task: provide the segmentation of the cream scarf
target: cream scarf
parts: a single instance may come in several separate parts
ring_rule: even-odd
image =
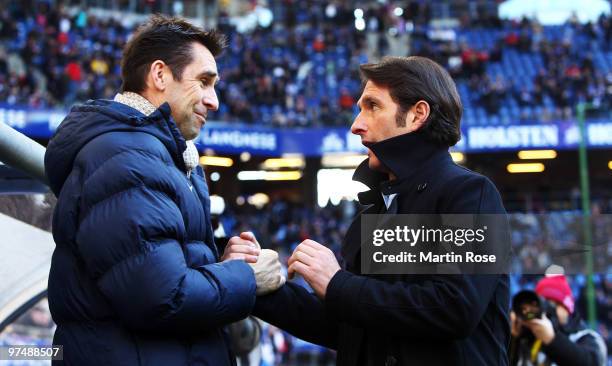
[[[139,94],[132,92],[126,92],[122,93],[118,93],[114,98],[114,101],[124,104],[137,110],[147,116],[153,113],[157,108],[145,98]],[[187,170],[187,176],[189,177],[192,170],[198,166],[199,162],[199,154],[192,140],[186,140],[187,149],[183,153],[183,157]]]

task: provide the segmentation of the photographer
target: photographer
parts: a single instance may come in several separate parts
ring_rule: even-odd
[[[524,366],[554,365],[563,366],[604,366],[606,362],[606,347],[601,336],[592,330],[588,329],[582,320],[574,310],[574,300],[565,275],[550,275],[539,281],[534,292],[528,291],[519,292],[513,299],[513,309],[511,313],[511,328],[512,338],[510,348],[510,357],[511,365]]]

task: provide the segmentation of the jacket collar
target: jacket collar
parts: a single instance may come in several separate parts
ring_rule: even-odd
[[[114,97],[114,101],[124,104],[139,111],[146,116],[149,116],[155,112],[157,108],[150,101],[140,94],[132,92],[125,92],[123,93],[119,93]],[[187,176],[189,177],[192,170],[199,164],[199,154],[197,148],[192,140],[186,140],[186,148],[182,155],[187,171]]]
[[[92,100],[80,105],[74,106],[56,131],[53,137],[49,142],[45,155],[45,168],[47,177],[53,191],[58,195],[65,181],[72,170],[74,160],[83,146],[96,137],[105,133],[116,131],[129,131],[144,132],[152,135],[161,141],[168,150],[178,168],[186,172],[185,162],[182,155],[186,148],[186,143],[172,117],[169,105],[165,103],[148,116],[129,106],[115,101],[107,100]]]
[[[137,110],[146,116],[148,116],[155,112],[157,108],[147,99],[143,96],[137,93],[131,92],[125,92],[116,94],[113,100],[126,105]]]
[[[364,192],[358,196],[363,203],[362,198],[367,202],[372,203],[375,196],[380,196],[380,193],[386,194],[397,193],[397,188],[434,160],[449,160],[448,147],[430,142],[420,130],[415,132],[404,134],[375,143],[369,147],[371,151],[398,179],[389,182],[388,175],[369,168],[369,158],[362,162],[356,170],[352,179],[361,182],[368,186],[372,191]]]

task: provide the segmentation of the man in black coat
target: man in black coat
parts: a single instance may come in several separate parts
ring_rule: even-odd
[[[315,295],[294,284],[288,283],[272,294],[258,297],[254,310],[255,315],[305,340],[337,350],[337,365],[508,365],[507,348],[509,341],[509,321],[507,313],[509,298],[508,275],[501,274],[364,275],[361,268],[361,242],[359,215],[347,230],[342,249],[343,264],[342,268],[329,248],[307,239],[298,246],[289,260],[289,274],[301,274],[314,290]],[[356,170],[354,179],[364,183],[371,189],[359,195],[360,202],[368,206],[361,214],[399,213],[404,214],[506,214],[500,196],[491,180],[454,164],[448,151],[460,138],[461,102],[454,83],[446,71],[433,61],[422,57],[403,58],[385,58],[379,63],[362,65],[361,70],[365,83],[363,94],[358,102],[361,111],[352,125],[352,132],[360,136],[370,156]]]

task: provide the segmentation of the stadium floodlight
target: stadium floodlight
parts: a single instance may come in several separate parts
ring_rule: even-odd
[[[357,19],[362,19],[364,15],[364,13],[362,9],[358,8],[354,10],[354,17]]]
[[[355,168],[364,161],[368,156],[364,154],[357,154],[335,153],[328,153],[323,155],[321,161],[321,165],[325,168]]]
[[[608,167],[611,171],[612,169],[612,161],[609,161],[608,163]]]
[[[267,171],[261,170],[259,171],[240,171],[237,175],[238,180],[245,181],[259,180],[272,181],[299,180],[302,176],[302,172],[294,170],[295,171]]]
[[[239,171],[237,175],[238,180],[244,181],[257,180],[264,180],[265,178],[265,171]]]
[[[300,171],[276,171],[272,172],[266,172],[265,179],[267,181],[272,181],[293,180],[299,180],[302,176],[302,172]]]
[[[245,151],[240,154],[240,158],[241,162],[248,162],[251,158],[251,154],[247,151]]]
[[[262,169],[268,169],[273,170],[271,169],[290,168],[303,168],[305,164],[304,157],[284,157],[282,158],[270,158],[265,160],[261,165]]]
[[[402,8],[400,7],[396,7],[394,10],[394,15],[398,17],[401,17],[402,16],[404,12]]]
[[[554,150],[522,150],[517,153],[519,159],[524,160],[555,159],[557,156],[557,152]]]
[[[230,167],[234,164],[232,159],[227,157],[213,156],[201,156],[200,159],[200,164],[203,165],[211,166]]]
[[[507,171],[510,173],[539,173],[545,171],[545,165],[541,163],[513,163],[507,165]]]

